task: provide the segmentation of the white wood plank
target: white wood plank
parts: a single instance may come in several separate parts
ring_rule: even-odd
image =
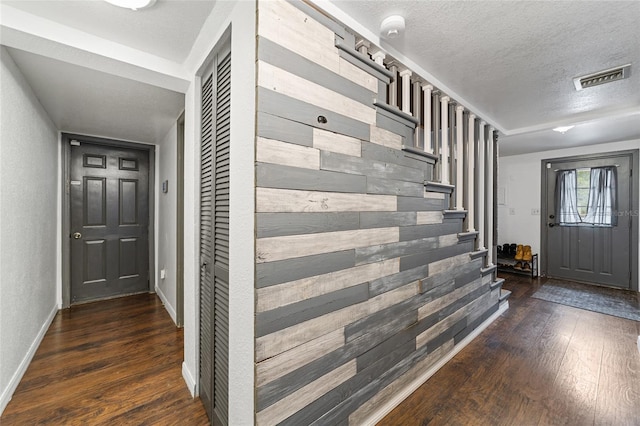
[[[380,228],[329,232],[317,234],[308,234],[261,238],[256,240],[256,259],[258,263],[268,262],[292,258],[332,252],[395,242],[399,242],[399,228],[394,226],[389,228]]]
[[[256,382],[258,387],[277,379],[331,352],[343,346],[345,341],[344,334],[344,327],[343,327],[319,337],[285,352],[257,363],[256,368]]]
[[[430,276],[449,270],[454,269],[470,261],[470,258],[468,253],[463,254],[433,262],[429,264],[429,276]]]
[[[354,376],[357,372],[357,364],[355,359],[354,359],[328,373],[268,407],[256,414],[257,425],[274,425],[279,423],[325,394],[347,380]]]
[[[461,298],[479,288],[483,286],[482,280],[479,278],[466,285],[457,289],[446,295],[430,302],[424,305],[418,309],[418,321],[426,317]]]
[[[352,156],[359,157],[361,156],[361,142],[359,139],[320,129],[314,128],[313,133],[313,147],[321,150],[339,153]]]
[[[302,168],[306,168],[315,170],[319,170],[320,164],[320,151],[317,149],[260,137],[257,137],[257,149],[256,160],[259,162],[276,164]]]
[[[450,235],[439,236],[438,239],[438,247],[440,248],[452,246],[458,244],[459,240],[457,234],[448,234]]]
[[[340,57],[338,51],[335,47],[335,33],[318,22],[294,6],[285,1],[280,0],[258,1],[258,34],[334,72],[339,73],[340,67]]]
[[[399,272],[399,259],[396,258],[333,272],[262,288],[257,290],[257,312],[263,312],[310,298],[353,286],[380,278]]]
[[[339,74],[344,77],[360,85],[377,94],[378,90],[378,79],[365,71],[346,60],[340,57],[339,62]]]
[[[380,128],[374,125],[370,125],[370,142],[378,144],[383,146],[400,150],[402,149],[402,136],[399,135],[382,128]]]
[[[443,221],[443,211],[417,211],[417,225],[432,224],[441,224]]]
[[[317,318],[312,319],[256,339],[256,358],[258,362],[289,350],[312,340],[318,336],[326,334],[388,307],[392,306],[418,294],[420,287],[418,280],[397,289],[387,292],[361,303],[338,310]]]
[[[376,110],[371,106],[367,106],[355,100],[317,84],[302,78],[275,66],[262,61],[258,61],[258,84],[259,86],[319,107],[368,124],[375,123],[376,117]]]
[[[424,193],[424,198],[429,199],[445,200],[445,194],[443,193],[426,191]]]
[[[324,212],[397,211],[397,196],[381,195],[353,194],[325,192],[292,190],[265,188],[256,188],[256,212]]]

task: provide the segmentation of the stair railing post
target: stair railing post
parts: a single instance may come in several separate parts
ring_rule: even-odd
[[[486,206],[485,193],[485,166],[486,162],[485,143],[485,121],[481,121],[479,127],[478,156],[478,183],[477,187],[478,189],[477,193],[478,199],[478,229],[479,233],[478,238],[478,250],[485,250],[485,210]]]
[[[467,144],[467,148],[468,152],[467,156],[468,160],[467,185],[467,196],[468,204],[467,208],[468,212],[467,221],[467,232],[475,232],[475,160],[476,152],[475,145],[476,147],[475,138],[475,120],[476,116],[473,114],[469,114]]]
[[[448,103],[451,99],[447,96],[443,96],[441,99],[441,135],[442,139],[441,150],[441,183],[446,184],[450,184],[449,175],[449,152],[448,129]]]
[[[463,123],[463,118],[464,106],[458,105],[456,108],[456,168],[456,193],[455,210],[464,210],[463,203],[464,189],[463,174],[464,170],[463,157],[463,132],[464,128]]]
[[[432,96],[433,86],[429,84],[423,84],[422,89],[424,93],[423,118],[424,122],[424,151],[428,153],[433,154],[434,150],[431,133],[432,123]]]

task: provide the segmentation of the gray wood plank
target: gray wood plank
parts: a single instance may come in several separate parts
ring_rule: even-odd
[[[475,320],[467,325],[467,327],[455,335],[454,339],[454,343],[457,344],[466,337],[472,332],[476,329],[493,314],[498,311],[499,307],[499,303],[496,303],[493,305],[479,317]]]
[[[362,264],[371,263],[383,260],[407,256],[412,254],[423,253],[429,250],[435,249],[439,247],[439,242],[437,237],[432,237],[408,241],[364,247],[356,249],[356,264]]]
[[[409,226],[400,227],[400,241],[408,241],[423,238],[427,238],[445,235],[450,235],[458,233],[462,225],[458,223],[444,220],[442,224],[432,224]]]
[[[376,125],[379,127],[397,134],[402,136],[402,145],[412,144],[414,136],[414,129],[405,125],[390,117],[387,113],[378,108],[376,116]]]
[[[366,191],[367,182],[366,177],[343,173],[328,171],[307,169],[282,165],[265,163],[256,163],[256,187],[287,189],[323,191],[333,192],[362,193]]]
[[[321,169],[326,170],[380,178],[422,183],[424,176],[424,171],[394,164],[377,161],[359,157],[355,157],[342,154],[323,151],[321,154]]]
[[[316,297],[305,300],[268,311],[257,313],[256,318],[256,337],[260,337],[265,335],[288,327],[345,307],[358,303],[365,302],[368,298],[368,284],[364,283],[359,285],[350,287]]]
[[[429,164],[426,159],[417,158],[409,155],[403,151],[370,142],[362,141],[362,157],[387,163],[395,164],[418,169],[421,170],[426,170]]]
[[[412,226],[416,224],[416,212],[360,212],[360,229],[399,226]]]
[[[310,147],[313,145],[313,129],[311,126],[263,112],[258,112],[257,119],[257,136]]]
[[[308,4],[295,0],[287,0],[287,2],[300,10],[319,23],[333,31],[338,37],[343,38],[347,37],[347,33],[345,29],[342,25],[335,21],[325,14],[314,8]]]
[[[411,269],[404,270],[399,273],[384,277],[374,280],[369,283],[369,291],[371,297],[378,295],[418,280],[425,278],[428,274],[428,265],[421,264]],[[402,259],[401,261],[401,268],[402,266]]]
[[[369,138],[370,132],[370,125],[366,123],[341,115],[329,110],[321,108],[262,87],[258,87],[258,103],[257,107],[259,111],[284,118],[310,126],[319,128],[365,140]],[[326,123],[317,121],[320,116],[326,117]]]
[[[258,37],[258,59],[276,66],[307,80],[325,87],[364,104],[372,104],[377,94],[356,83],[293,52],[263,37]]]
[[[397,195],[413,197],[421,197],[424,191],[423,184],[415,182],[408,182],[404,181],[371,177],[367,177],[367,181],[366,192],[372,194],[380,194]]]
[[[261,263],[256,264],[256,287],[259,288],[324,274],[350,268],[355,266],[355,249],[315,255],[289,259],[280,261]]]
[[[461,254],[470,252],[471,248],[471,243],[459,243],[459,244],[452,246],[441,248],[437,250],[425,251],[425,252],[407,256],[401,258],[400,263],[400,271],[403,271],[436,261],[455,256]]]
[[[444,200],[424,198],[410,197],[398,197],[398,211],[427,211],[444,210],[445,206]]]
[[[369,367],[388,354],[393,352],[402,347],[403,358],[416,350],[415,340],[416,334],[414,331],[415,327],[410,327],[395,334],[385,341],[369,350],[356,358],[357,362],[357,368],[358,372],[362,371]],[[382,363],[378,366],[383,371],[388,370],[392,365]]]
[[[356,229],[360,228],[360,215],[363,213],[351,212],[332,212],[328,213],[256,213],[256,230],[258,238],[328,232]],[[380,227],[395,226],[393,225],[386,225]]]

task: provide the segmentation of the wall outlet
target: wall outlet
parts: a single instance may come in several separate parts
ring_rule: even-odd
[[[531,215],[540,215],[540,209],[538,208],[532,208],[531,211]]]
[[[166,274],[166,270],[165,269],[161,269],[160,272],[160,279],[165,279]]]
[[[515,208],[509,208],[509,215],[515,215],[516,213]]]

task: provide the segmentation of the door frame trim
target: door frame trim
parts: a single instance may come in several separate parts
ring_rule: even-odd
[[[547,255],[547,219],[548,215],[547,194],[547,181],[546,164],[561,161],[582,161],[587,160],[621,156],[625,155],[631,157],[631,171],[635,170],[630,182],[631,196],[630,205],[631,213],[631,223],[630,254],[630,290],[639,292],[638,269],[639,231],[639,196],[640,192],[639,175],[639,154],[640,150],[636,149],[632,150],[613,151],[573,156],[544,159],[541,160],[540,225],[540,257],[541,263],[539,266],[541,276],[547,276]]]
[[[148,194],[149,212],[148,248],[149,264],[149,293],[155,292],[155,235],[155,145],[111,139],[85,135],[61,132],[61,177],[62,183],[61,217],[62,223],[61,230],[61,269],[62,291],[62,309],[71,307],[70,296],[71,289],[70,268],[71,256],[69,235],[71,231],[71,221],[69,187],[70,183],[70,141],[75,139],[97,145],[112,147],[130,148],[147,151],[149,155],[149,190]]]

